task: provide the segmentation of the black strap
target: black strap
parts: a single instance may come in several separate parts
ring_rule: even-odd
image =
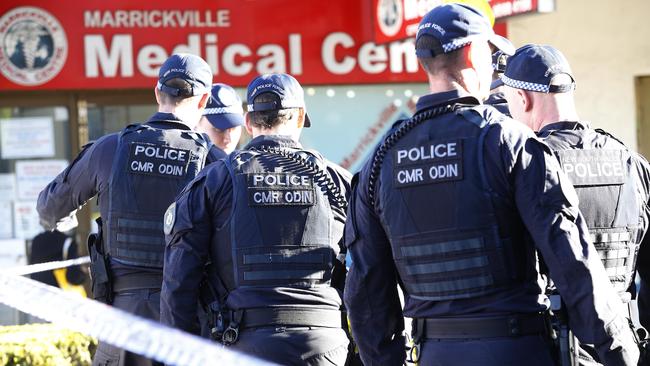
[[[455,339],[478,338],[509,337],[538,334],[548,334],[549,330],[548,316],[540,313],[533,314],[515,314],[508,316],[492,318],[449,318],[425,319],[424,324],[423,337],[429,339]]]
[[[260,308],[246,309],[244,312],[241,328],[251,328],[269,326],[295,326],[318,327],[339,328],[343,328],[341,312],[337,310],[313,309],[293,307],[285,307],[277,308]]]
[[[113,277],[113,292],[119,292],[140,289],[160,289],[163,281],[162,274],[153,273],[151,274],[144,274],[120,276]]]

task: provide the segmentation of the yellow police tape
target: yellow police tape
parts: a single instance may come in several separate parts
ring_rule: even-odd
[[[247,355],[234,352],[210,341],[160,324],[151,320],[142,318],[96,301],[87,299],[52,286],[9,273],[4,269],[0,274],[0,302],[24,312],[59,325],[94,337],[100,341],[169,365],[190,366],[219,365],[251,365],[256,366],[273,364]]]
[[[59,286],[62,290],[71,292],[82,296],[83,297],[87,297],[87,295],[83,285],[77,285],[70,283],[67,279],[67,268],[61,268],[53,270],[54,276]]]

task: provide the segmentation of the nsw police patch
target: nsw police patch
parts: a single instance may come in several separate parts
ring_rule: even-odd
[[[176,204],[174,201],[168,208],[165,213],[164,218],[164,234],[168,236],[171,232],[173,228],[175,222],[176,216]]]

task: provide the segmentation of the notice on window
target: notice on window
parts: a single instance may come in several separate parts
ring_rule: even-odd
[[[13,238],[13,214],[12,201],[0,201],[0,239],[6,239]]]
[[[3,159],[17,159],[43,157],[46,158],[55,156],[55,143],[53,121],[51,117],[25,117],[23,118],[0,119],[0,157]]]
[[[3,268],[8,268],[18,266],[22,266],[27,264],[27,258],[26,254],[25,241],[20,239],[9,239],[5,240],[0,240],[0,265]]]
[[[36,201],[16,201],[14,204],[14,233],[15,238],[29,240],[31,239],[39,233],[44,230],[40,224],[38,214],[36,208]]]
[[[66,168],[68,164],[66,160],[61,160],[50,159],[46,160],[40,160],[18,161],[15,168],[16,174],[16,187],[18,200],[37,200],[39,192],[60,173]]]
[[[14,200],[16,195],[15,190],[15,174],[8,174],[0,174],[0,201],[9,201]]]

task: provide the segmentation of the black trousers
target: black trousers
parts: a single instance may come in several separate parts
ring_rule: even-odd
[[[138,289],[116,293],[114,299],[112,306],[136,315],[154,320],[159,322],[160,306],[160,289]],[[105,343],[100,342],[93,359],[93,366],[162,366],[162,364]]]
[[[421,344],[420,366],[454,366],[458,365],[471,366],[554,366],[555,362],[552,356],[549,341],[541,335],[532,335],[519,337],[508,337],[456,340],[447,339],[443,340],[424,339]]]
[[[319,366],[344,366],[347,355],[348,339],[343,329],[333,328],[320,328],[298,327],[294,328],[274,327],[263,327],[265,328],[245,329],[240,333],[238,341],[227,348],[282,365]]]

